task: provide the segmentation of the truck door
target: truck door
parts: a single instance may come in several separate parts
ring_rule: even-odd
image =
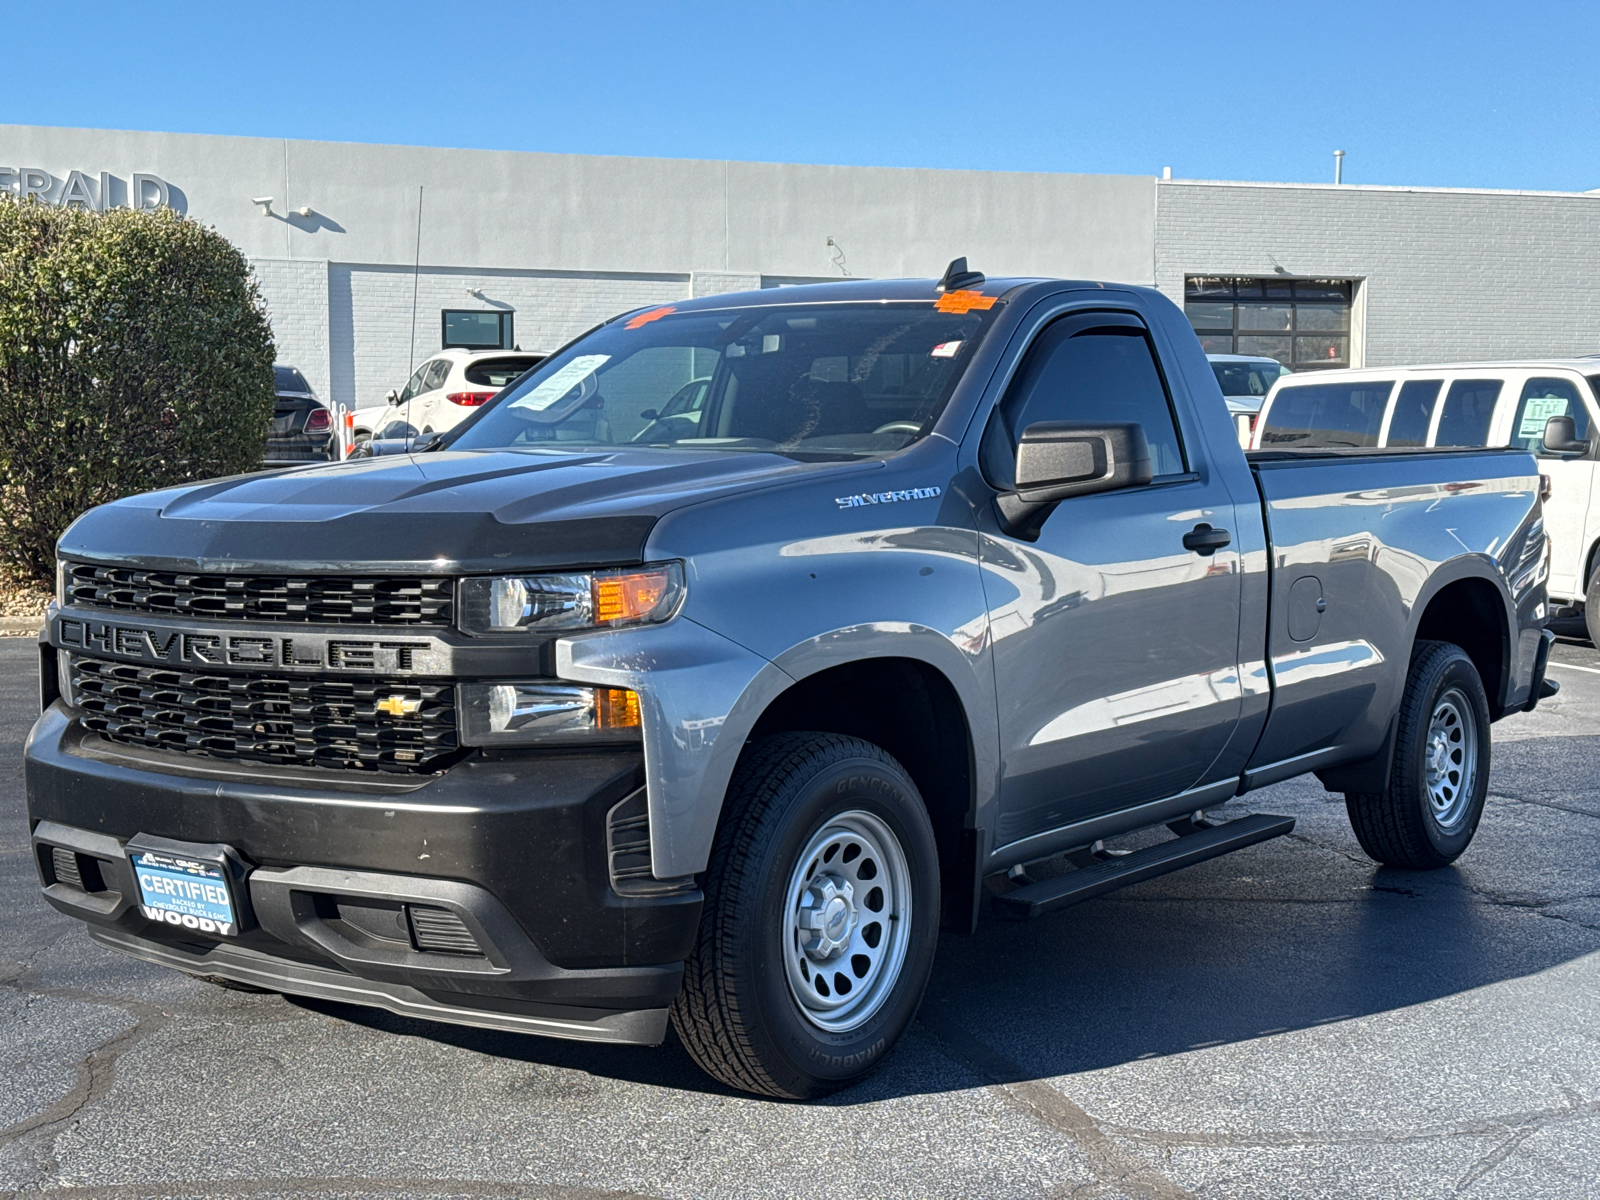
[[[1184,791],[1199,783],[1234,731],[1242,708],[1238,661],[1241,585],[1234,543],[1208,554],[1185,548],[1184,539],[1200,525],[1236,531],[1233,501],[1197,443],[1186,448],[1147,329],[1138,317],[1120,313],[1074,313],[1058,319],[1035,337],[985,432],[981,458],[991,485],[1009,490],[1017,434],[1040,421],[1141,422],[1150,446],[1156,478],[1147,486],[1066,499],[1047,517],[1035,540],[1006,533],[991,509],[982,550],[986,596],[990,608],[1002,759],[998,845]]]

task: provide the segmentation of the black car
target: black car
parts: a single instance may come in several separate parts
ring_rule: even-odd
[[[296,367],[282,365],[274,365],[276,400],[274,415],[269,425],[264,464],[268,466],[290,465],[312,461],[327,461],[333,457],[333,420],[331,411],[317,399],[310,385]]]

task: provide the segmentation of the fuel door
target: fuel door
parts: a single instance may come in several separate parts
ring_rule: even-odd
[[[1294,642],[1308,642],[1317,635],[1327,605],[1321,580],[1315,576],[1306,575],[1296,580],[1289,590],[1287,609],[1287,628],[1289,636]]]

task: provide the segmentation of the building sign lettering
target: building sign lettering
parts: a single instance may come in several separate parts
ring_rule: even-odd
[[[0,194],[9,194],[21,200],[37,198],[40,202],[60,207],[81,207],[100,213],[119,206],[145,211],[161,207],[174,207],[171,186],[160,177],[149,173],[134,173],[125,179],[103,170],[96,179],[83,171],[73,170],[62,178],[40,168],[0,166]]]

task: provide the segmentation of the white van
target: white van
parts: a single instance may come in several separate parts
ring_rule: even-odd
[[[1591,639],[1600,644],[1600,506],[1595,503],[1597,446],[1600,427],[1600,356],[1576,359],[1335,370],[1291,375],[1278,381],[1264,403],[1250,448],[1258,450],[1350,447],[1517,446],[1534,452],[1553,489],[1543,514],[1553,544],[1548,592],[1556,610],[1582,605],[1587,592],[1597,597],[1585,612]],[[1544,449],[1545,426],[1553,416],[1572,419],[1571,440],[1560,454]]]

